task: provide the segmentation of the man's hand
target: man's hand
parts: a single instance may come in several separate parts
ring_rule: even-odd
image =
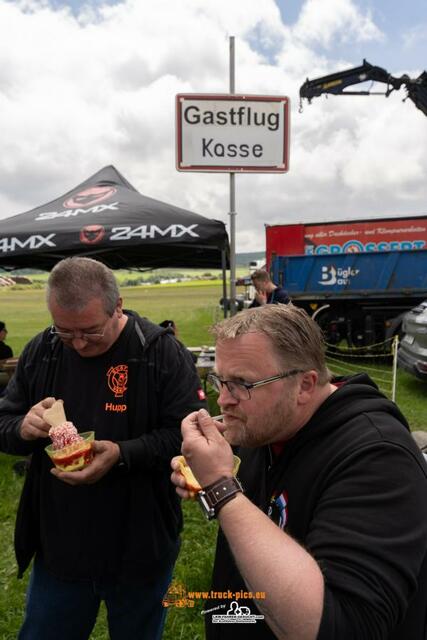
[[[178,461],[179,455],[171,459],[171,465],[173,472],[171,475],[171,482],[175,485],[177,494],[184,499],[194,499],[195,493],[190,491],[186,489],[186,481],[180,470],[180,466]]]
[[[43,418],[44,411],[52,406],[56,399],[52,397],[47,397],[31,408],[26,415],[23,420],[20,427],[20,435],[23,440],[34,440],[40,438],[47,438],[50,426]]]
[[[267,302],[267,295],[265,292],[261,291],[256,291],[255,296],[255,298],[260,305],[265,305]]]
[[[120,457],[120,448],[115,442],[105,440],[95,441],[92,444],[94,455],[93,461],[87,466],[81,470],[70,472],[65,472],[55,468],[51,468],[51,473],[60,480],[68,484],[72,485],[93,484],[100,480],[118,461]]]
[[[204,408],[197,412],[193,412],[183,420],[181,428],[183,439],[181,450],[200,485],[204,487],[209,485],[223,477],[231,477],[233,473],[233,453],[230,446],[221,434],[222,425],[211,418]],[[184,498],[192,497],[192,494],[185,489],[185,480],[179,470],[177,458],[173,458],[171,464],[173,471],[171,479],[176,486],[177,493]]]

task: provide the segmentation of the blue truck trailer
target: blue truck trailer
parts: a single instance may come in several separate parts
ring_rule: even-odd
[[[352,221],[345,223],[324,223],[317,225],[282,225],[267,227],[267,253],[268,267],[274,282],[287,289],[293,303],[306,309],[320,325],[329,344],[336,345],[345,340],[349,347],[370,347],[380,345],[400,332],[404,314],[427,298],[427,245],[424,241],[425,235],[421,230],[426,223],[426,216],[411,220],[411,225],[395,219],[381,222],[383,227],[378,226],[378,221]],[[404,239],[398,235],[404,230],[408,232]],[[384,230],[379,241],[378,229]],[[409,228],[413,238],[408,241]],[[386,232],[391,237],[385,242]]]

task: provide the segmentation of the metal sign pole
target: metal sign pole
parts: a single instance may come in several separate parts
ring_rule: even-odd
[[[236,218],[237,213],[235,210],[235,172],[230,172],[230,251],[230,315],[233,316],[236,312],[236,253],[235,246]],[[235,94],[235,40],[234,36],[230,36],[229,40],[230,80],[230,94]]]

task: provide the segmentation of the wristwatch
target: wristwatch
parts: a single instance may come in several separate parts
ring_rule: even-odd
[[[122,451],[120,445],[118,445],[119,447],[119,457],[117,461],[116,465],[121,468],[126,468],[127,466],[125,461],[123,457]]]
[[[235,477],[224,478],[224,477],[198,492],[197,499],[204,514],[209,521],[217,517],[219,510],[229,501],[235,497],[237,493],[243,492],[242,486],[239,480]]]

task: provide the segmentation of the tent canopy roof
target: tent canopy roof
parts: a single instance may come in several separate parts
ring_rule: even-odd
[[[75,255],[82,255],[100,260],[112,268],[131,268],[148,269],[164,267],[183,268],[221,268],[223,255],[228,263],[229,252],[228,237],[223,222],[206,218],[192,212],[142,195],[111,165],[104,168],[62,196],[48,203],[31,210],[0,221],[0,267],[9,270],[26,267],[50,270],[60,259]]]

